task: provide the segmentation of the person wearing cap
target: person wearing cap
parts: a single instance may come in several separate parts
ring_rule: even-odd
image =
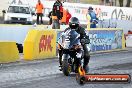
[[[86,15],[89,15],[91,19],[90,20],[90,28],[96,28],[96,24],[98,23],[98,19],[95,12],[94,12],[92,7],[90,6],[88,9],[88,14]]]
[[[43,5],[40,0],[38,0],[38,3],[36,5],[36,9],[37,13],[36,11],[37,17],[37,24],[39,24],[39,18],[41,18],[41,24],[43,24],[42,18],[43,14],[43,9],[44,9]]]

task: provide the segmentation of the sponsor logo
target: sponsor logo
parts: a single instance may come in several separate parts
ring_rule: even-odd
[[[131,20],[132,22],[132,16],[130,15],[125,14],[122,9],[116,10],[118,9],[114,9],[111,15],[112,20],[113,19],[117,19],[120,20],[118,19],[123,20]]]
[[[78,83],[82,84],[87,83],[122,83],[120,84],[125,83],[130,83],[131,81],[131,76],[128,74],[87,74],[83,76],[78,77],[80,76],[77,76],[77,79],[76,79]],[[82,82],[79,82],[80,81]]]
[[[51,46],[51,42],[54,36],[53,37],[53,33],[52,35],[42,35],[39,43],[39,53],[44,51],[48,51],[52,52],[52,48],[54,47]]]
[[[97,51],[103,51],[117,49],[121,49],[122,47],[122,40],[121,42],[122,38],[122,31],[120,30],[116,31],[118,30],[110,30],[112,31],[104,30],[100,30],[98,31],[93,31],[89,32],[90,43],[90,47],[92,52]]]
[[[106,16],[108,16],[108,12],[104,12],[100,9],[102,8],[95,8],[95,12],[98,18],[108,17]]]

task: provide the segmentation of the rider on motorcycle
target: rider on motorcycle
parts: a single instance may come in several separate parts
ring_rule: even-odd
[[[73,29],[77,31],[76,32],[80,34],[80,42],[83,48],[84,52],[84,58],[83,56],[84,60],[83,67],[86,73],[88,72],[89,68],[88,69],[88,65],[90,58],[90,56],[89,51],[87,45],[88,44],[90,43],[89,36],[87,36],[84,28],[79,25],[80,22],[79,22],[78,18],[74,17],[72,17],[69,22],[69,27],[64,30],[64,33],[69,30]],[[59,59],[60,67],[62,67],[62,56],[63,52],[62,54],[62,49],[59,49]]]

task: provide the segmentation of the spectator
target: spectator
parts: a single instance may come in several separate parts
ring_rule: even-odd
[[[61,20],[61,24],[63,25],[67,25],[66,24],[67,12],[63,7],[63,16]]]
[[[119,0],[120,7],[123,7],[123,0]]]
[[[131,1],[132,0],[127,0],[127,2],[126,7],[130,7]]]
[[[68,9],[66,10],[67,12],[66,23],[67,24],[69,24],[69,19],[72,17],[71,14],[70,14]]]
[[[43,24],[42,15],[43,17],[43,9],[44,9],[43,5],[40,0],[38,0],[38,2],[36,6],[37,16],[37,24],[39,24],[39,16],[41,19],[41,24]]]
[[[53,6],[52,13],[52,29],[60,29],[60,20],[62,19],[63,15],[63,7],[61,1],[62,0],[56,0],[56,1]]]
[[[88,9],[88,16],[89,14],[91,19],[90,20],[90,28],[96,28],[96,24],[98,23],[98,19],[95,12],[94,12],[92,7],[90,6]]]
[[[69,22],[70,17],[71,19],[71,14],[69,13],[68,9],[64,10],[66,9],[63,9],[63,16],[61,20],[61,24],[67,25]]]
[[[47,24],[51,25],[52,23],[52,11],[50,11],[48,15],[49,19],[49,23]]]

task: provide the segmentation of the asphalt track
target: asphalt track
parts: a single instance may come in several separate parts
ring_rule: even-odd
[[[58,69],[58,59],[56,58],[52,59],[49,59],[37,61],[25,62],[20,63],[16,63],[1,65],[0,68],[0,88],[81,88],[79,87],[84,88],[132,88],[132,83],[124,84],[98,84],[100,83],[92,84],[93,83],[86,84],[82,86],[77,83],[76,81],[75,74],[73,73],[68,77],[64,76]],[[89,73],[94,73],[99,74],[103,73],[124,74],[130,74],[132,77],[132,48],[129,48],[128,51],[124,51],[116,52],[105,53],[95,54],[91,55],[91,58],[89,66],[90,66],[90,70]]]

